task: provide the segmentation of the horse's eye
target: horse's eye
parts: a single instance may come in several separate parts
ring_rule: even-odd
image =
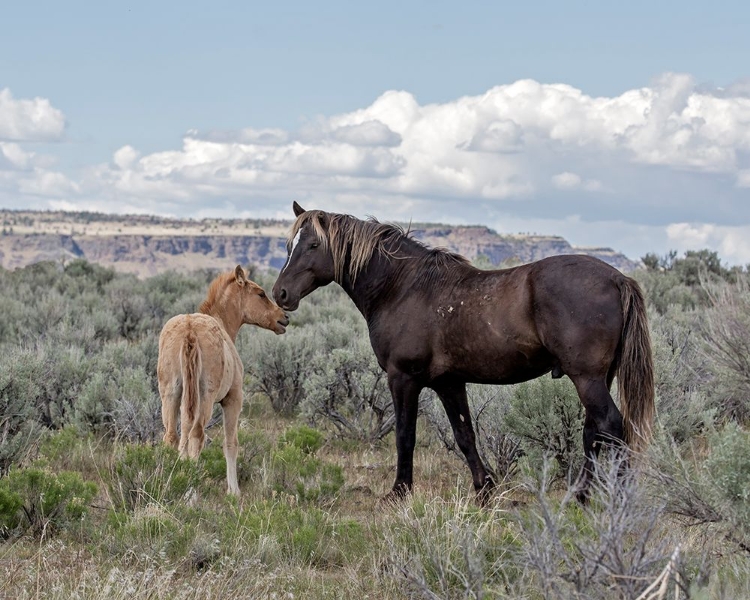
[[[312,242],[310,248],[312,248],[313,249],[318,247],[319,246],[319,242]]]
[[[261,291],[259,295],[259,296],[261,299],[265,299],[266,297],[266,295],[264,291]]]

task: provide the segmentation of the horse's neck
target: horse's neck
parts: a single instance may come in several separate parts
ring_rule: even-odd
[[[353,284],[347,272],[344,277],[344,281],[340,284],[367,321],[376,312],[377,308],[382,307],[387,299],[398,293],[400,288],[403,284],[399,282],[398,270],[400,266],[397,258],[389,259],[376,251],[366,267],[360,271]]]

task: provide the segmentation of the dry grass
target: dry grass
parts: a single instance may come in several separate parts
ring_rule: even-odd
[[[273,489],[272,461],[259,460],[252,478],[241,484],[243,496],[238,500],[227,499],[221,478],[206,479],[189,505],[156,499],[114,519],[104,481],[113,466],[111,443],[82,441],[75,460],[81,471],[100,480],[100,494],[88,516],[75,528],[42,540],[25,537],[0,544],[0,598],[98,599],[119,600],[200,598],[204,600],[234,598],[370,598],[374,599],[435,598],[635,598],[621,590],[643,591],[663,571],[677,543],[681,547],[679,573],[712,597],[729,598],[739,590],[749,591],[746,557],[738,556],[726,541],[680,525],[664,515],[646,540],[639,531],[627,531],[628,515],[659,515],[635,493],[632,507],[602,502],[587,512],[567,499],[564,487],[540,492],[539,484],[517,485],[482,509],[475,505],[469,474],[463,463],[423,430],[415,454],[415,494],[396,506],[379,501],[391,489],[395,468],[395,449],[391,439],[369,446],[343,440],[327,440],[315,457],[343,468],[346,482],[334,497],[311,501]],[[612,527],[622,527],[624,554],[643,542],[650,564],[639,567],[636,584],[626,588],[616,585],[616,574],[599,576],[595,562],[600,536],[619,534]],[[272,443],[297,422],[275,416],[267,402],[256,396],[249,401],[240,427],[263,435]],[[569,574],[581,567],[588,575],[586,585],[570,583]],[[563,549],[538,561],[545,544]],[[219,427],[210,432],[214,443],[221,443]],[[543,527],[544,518],[555,526]]]

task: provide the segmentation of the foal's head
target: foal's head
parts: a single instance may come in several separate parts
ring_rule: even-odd
[[[200,307],[201,312],[243,324],[255,325],[273,331],[277,334],[283,334],[289,322],[289,316],[268,297],[262,287],[246,277],[245,271],[241,265],[237,265],[233,273],[218,277],[212,284],[207,298]]]

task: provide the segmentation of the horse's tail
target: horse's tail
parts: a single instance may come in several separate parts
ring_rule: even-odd
[[[624,278],[620,286],[623,324],[620,359],[618,373],[618,385],[620,406],[624,424],[624,440],[635,452],[643,450],[650,441],[654,416],[654,372],[650,337],[643,294],[637,282],[630,278]]]
[[[196,421],[196,415],[199,409],[200,403],[200,383],[202,367],[202,360],[201,353],[196,334],[192,328],[189,328],[182,345],[181,354],[182,397],[181,401],[184,410],[184,414],[192,428]]]

